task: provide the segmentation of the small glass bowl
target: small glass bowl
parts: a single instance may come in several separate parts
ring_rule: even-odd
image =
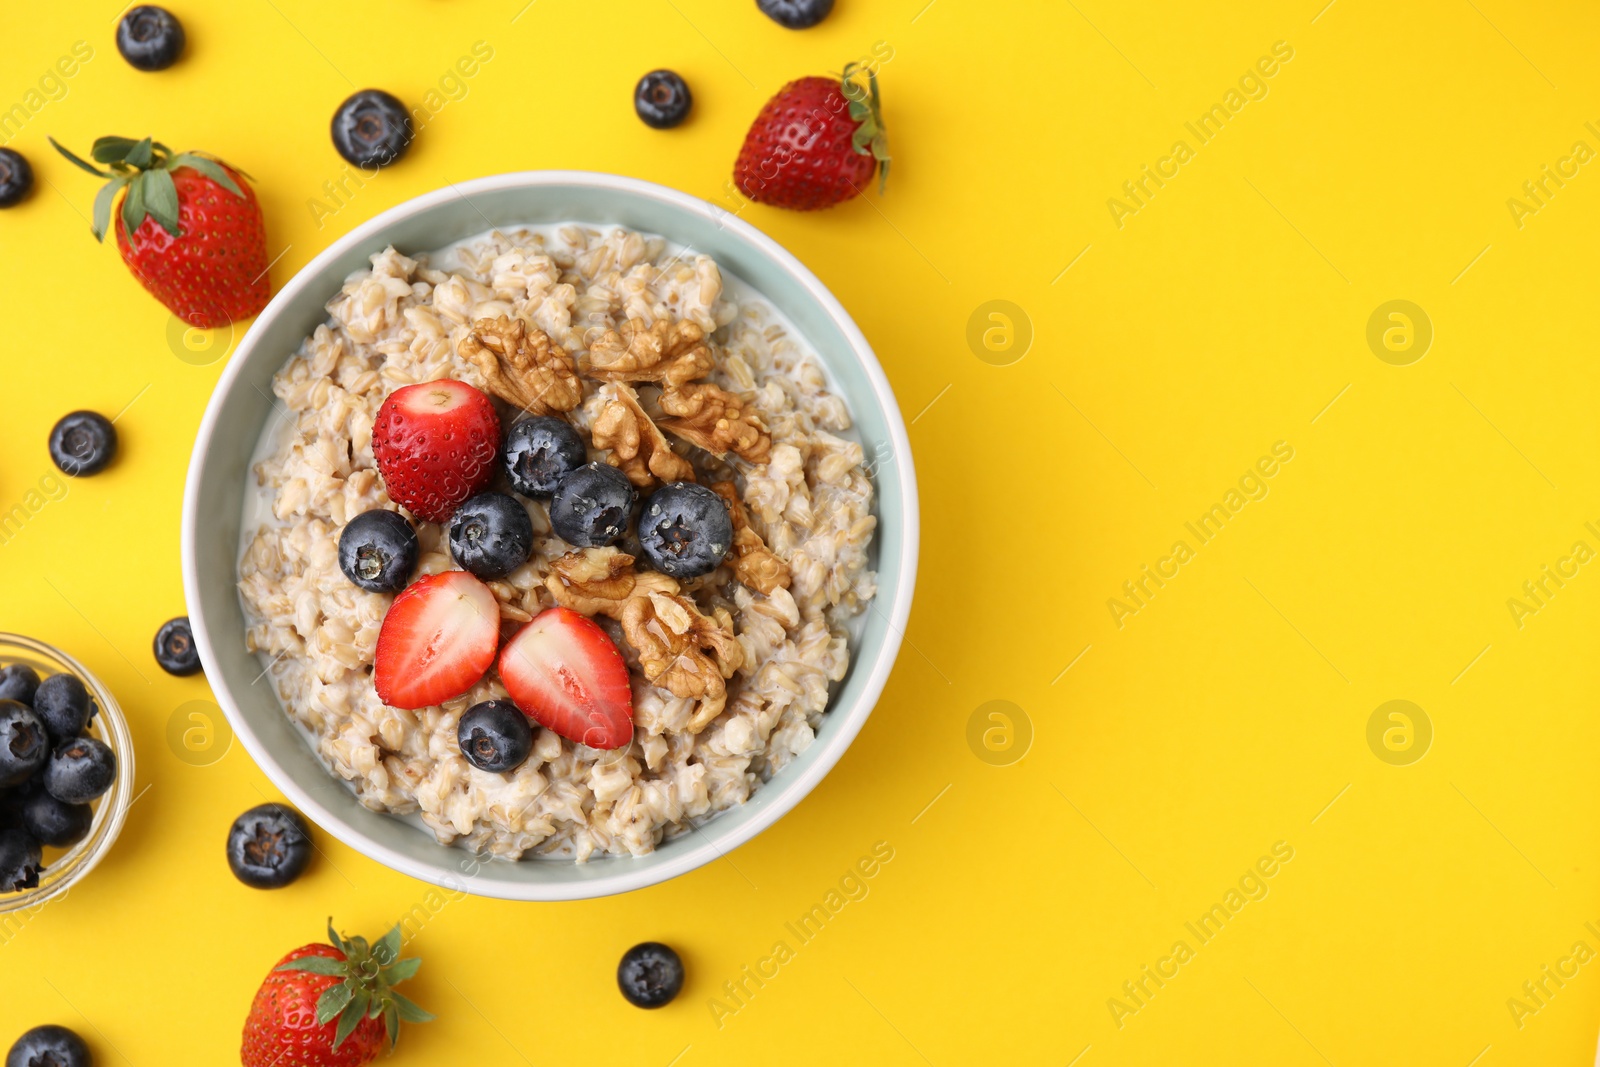
[[[131,802],[135,769],[133,743],[127,722],[115,698],[93,674],[60,650],[23,636],[0,632],[0,666],[18,663],[32,667],[43,678],[56,673],[73,673],[83,682],[99,709],[86,732],[108,745],[117,759],[117,777],[110,791],[95,801],[92,824],[87,836],[64,851],[46,847],[38,886],[18,892],[0,894],[0,915],[38,908],[59,897],[97,865],[112,846],[122,828]]]

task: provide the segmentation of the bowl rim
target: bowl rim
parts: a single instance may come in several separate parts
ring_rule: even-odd
[[[540,901],[589,899],[635,890],[669,880],[722,857],[773,825],[813,790],[849,748],[879,699],[899,652],[914,593],[920,537],[920,517],[915,472],[905,423],[888,379],[863,333],[835,296],[798,258],[751,224],[697,196],[638,178],[580,170],[514,171],[450,184],[403,202],[352,228],[299,269],[260,312],[233,352],[212,393],[198,431],[185,482],[181,528],[182,574],[193,634],[213,692],[250,756],[278,789],[319,827],[360,853],[396,871],[446,889],[502,899]],[[904,536],[897,567],[896,600],[890,605],[871,604],[888,622],[881,652],[868,667],[865,684],[853,708],[829,708],[839,723],[811,763],[769,795],[756,815],[721,834],[712,833],[716,818],[699,827],[694,841],[663,862],[633,869],[622,863],[613,871],[574,883],[489,881],[456,865],[451,871],[417,860],[368,837],[299,786],[273,756],[225,687],[209,680],[222,677],[203,607],[194,547],[199,527],[201,472],[222,415],[224,398],[235,388],[266,326],[288,307],[330,263],[406,219],[457,199],[508,189],[580,185],[656,201],[700,217],[738,236],[790,276],[831,318],[865,374],[890,434],[890,457],[902,484]]]
[[[0,894],[0,922],[13,913],[26,912],[30,914],[63,897],[101,863],[118,840],[134,801],[133,788],[136,772],[135,751],[130,724],[115,695],[96,674],[63,650],[44,641],[14,632],[0,632],[0,649],[11,646],[57,662],[82,681],[99,707],[100,732],[116,757],[116,781],[96,806],[90,832],[53,860],[46,872],[67,865],[67,875],[47,884],[43,878],[37,887],[9,894]]]

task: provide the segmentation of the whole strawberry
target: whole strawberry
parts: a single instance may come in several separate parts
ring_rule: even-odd
[[[372,450],[389,498],[424,520],[441,523],[449,520],[459,505],[488,485],[494,476],[500,441],[500,423],[490,399],[468,383],[449,379],[405,386],[390,394],[381,405],[372,430]]]
[[[851,63],[838,78],[807,77],[789,83],[765,104],[746,136],[735,165],[734,182],[745,195],[758,202],[798,211],[827,208],[857,196],[878,171],[881,193],[889,168],[888,145],[882,122],[877,81],[872,69]],[[856,77],[865,73],[865,87]]]
[[[400,1021],[420,1023],[434,1018],[391,987],[415,975],[420,959],[399,959],[401,931],[398,925],[371,947],[362,937],[343,938],[329,925],[330,944],[308,944],[291,952],[267,975],[254,999],[244,1027],[241,1054],[242,1067],[354,1067],[371,1062],[386,1047],[392,1048],[397,1041]]]
[[[89,173],[109,180],[95,199],[93,232],[100,241],[111,224],[117,190],[125,190],[116,211],[115,234],[123,260],[143,286],[186,324],[209,329],[256,315],[271,297],[261,208],[241,173],[212,157],[194,152],[176,153],[149,138],[102,137],[93,144],[92,159],[111,168],[103,171],[50,140],[62,155]]]

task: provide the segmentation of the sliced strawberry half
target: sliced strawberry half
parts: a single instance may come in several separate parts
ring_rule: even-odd
[[[633,706],[627,666],[615,644],[593,620],[562,606],[543,611],[514,635],[501,652],[498,665],[500,678],[516,705],[539,724],[569,740],[599,749],[616,749],[630,744],[633,734]]]
[[[379,697],[390,706],[412,710],[436,705],[466,692],[483,677],[493,663],[499,640],[499,606],[491,589],[466,571],[448,571],[420,578],[397,595],[384,618],[377,643],[373,681]]]

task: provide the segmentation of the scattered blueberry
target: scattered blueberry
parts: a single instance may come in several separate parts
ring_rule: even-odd
[[[522,504],[507,494],[490,491],[475,495],[462,504],[451,521],[449,539],[452,557],[462,568],[485,580],[500,579],[526,562],[532,548],[533,532],[530,517]]]
[[[38,674],[30,667],[24,664],[13,664],[0,669],[0,700],[15,700],[31,706],[34,702],[35,694],[40,682]]]
[[[84,838],[89,832],[93,817],[93,808],[86,804],[72,804],[61,801],[41,789],[28,794],[22,802],[20,815],[23,828],[43,845],[59,848],[65,848]]]
[[[151,72],[166,69],[175,63],[183,51],[186,41],[186,35],[179,20],[163,8],[152,5],[139,5],[128,11],[118,25],[116,40],[118,50],[129,64],[139,70]]]
[[[575,547],[601,547],[611,545],[624,534],[636,497],[633,485],[620,470],[602,462],[590,462],[565,475],[559,483],[549,508],[552,528],[557,535]]]
[[[90,411],[78,411],[66,415],[55,424],[49,437],[49,449],[52,460],[61,471],[70,476],[86,476],[98,473],[110,463],[115,453],[117,442],[116,432],[112,423],[100,414]]]
[[[80,735],[93,715],[93,702],[83,683],[76,675],[61,673],[50,676],[38,685],[33,702],[33,709],[42,721],[52,744],[59,744]]]
[[[386,166],[400,159],[408,149],[414,136],[412,118],[405,105],[391,94],[378,89],[367,89],[355,93],[342,103],[333,117],[331,131],[333,142],[339,154],[352,165],[365,168]]]
[[[521,765],[531,752],[533,735],[527,716],[510,700],[502,699],[474,704],[459,719],[457,737],[460,750],[469,763],[481,770],[498,773],[512,770]]]
[[[300,814],[290,807],[274,802],[251,808],[236,819],[229,832],[226,847],[228,863],[235,876],[246,885],[260,889],[285,887],[301,875],[309,863],[313,847],[309,828]]]
[[[504,454],[505,472],[513,490],[531,498],[550,499],[561,478],[586,463],[587,453],[582,438],[572,426],[562,419],[549,416],[532,416],[515,422],[508,432]]]
[[[36,887],[42,867],[42,855],[39,843],[23,829],[15,827],[0,829],[0,892],[13,892]],[[8,1056],[8,1067],[11,1062]]]
[[[681,990],[684,980],[683,964],[677,953],[667,945],[655,942],[646,942],[633,947],[624,954],[617,970],[618,984],[623,996],[633,1005],[643,1008],[658,1008],[671,1001]]]
[[[179,616],[168,621],[161,626],[154,640],[154,655],[160,667],[171,675],[188,676],[199,672],[202,666],[187,616]]]
[[[5,1059],[5,1067],[92,1067],[92,1057],[88,1046],[80,1036],[68,1028],[57,1025],[42,1025],[27,1031],[13,1044]]]
[[[811,27],[823,20],[832,11],[834,0],[757,0],[757,6],[762,12],[784,27],[791,29],[803,29]]]
[[[0,701],[0,787],[17,786],[28,780],[44,763],[49,754],[50,740],[45,724],[33,709],[16,701]]]
[[[33,186],[33,174],[31,166],[23,155],[10,148],[0,148],[0,209],[12,207],[26,198]]]
[[[692,105],[692,95],[685,80],[673,71],[663,69],[649,72],[641,78],[635,89],[634,104],[637,115],[647,125],[656,129],[668,129],[681,124],[687,117]]]
[[[416,565],[419,552],[418,538],[412,525],[397,512],[384,509],[374,509],[358,515],[349,521],[340,536],[338,550],[340,567],[350,581],[361,588],[374,592],[397,592],[405,587]]]
[[[714,491],[692,482],[677,482],[660,487],[646,500],[640,516],[638,534],[643,553],[652,567],[675,578],[686,579],[708,573],[720,564],[731,546],[732,526],[726,505]]]
[[[78,737],[58,746],[45,764],[42,781],[49,794],[66,803],[81,804],[91,801],[105,793],[114,782],[117,771],[115,755],[107,745],[94,737]]]

